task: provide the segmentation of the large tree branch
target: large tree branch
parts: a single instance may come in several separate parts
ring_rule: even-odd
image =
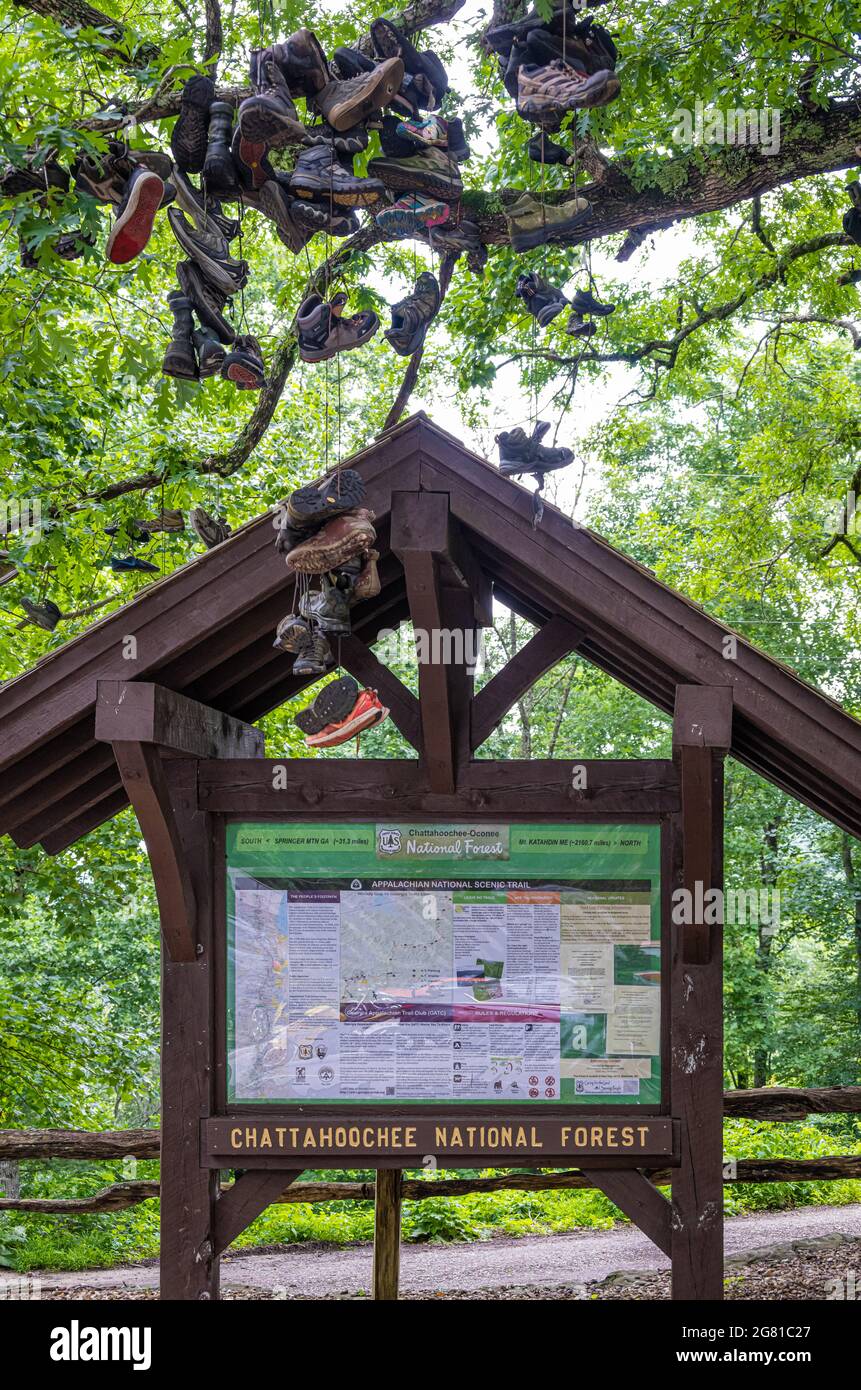
[[[18,7],[27,8],[45,18],[51,19],[67,29],[91,28],[103,30],[107,38],[115,40],[119,47],[107,46],[103,52],[123,66],[134,69],[160,57],[160,49],[150,41],[142,39],[127,25],[106,15],[83,0],[13,0]]]

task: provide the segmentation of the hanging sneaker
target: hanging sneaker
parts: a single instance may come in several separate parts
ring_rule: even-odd
[[[248,190],[242,193],[243,205],[257,209],[275,225],[279,239],[296,255],[308,244],[315,232],[324,228],[325,224],[322,218],[318,225],[310,226],[302,219],[295,216],[296,201],[289,190],[289,176],[279,173],[254,192]]]
[[[373,70],[345,81],[331,81],[314,97],[314,104],[321,115],[337,132],[349,129],[385,107],[399,90],[404,74],[403,62],[398,58],[391,58],[376,65]]]
[[[315,677],[324,675],[334,662],[334,658],[331,647],[325,635],[317,629],[311,632],[307,642],[297,655],[294,661],[292,670],[294,675]]]
[[[523,192],[504,211],[508,226],[512,249],[519,252],[544,244],[566,240],[590,214],[590,206],[584,197],[576,196],[561,204],[540,203],[531,193]]]
[[[488,258],[488,250],[480,235],[477,225],[465,219],[458,222],[450,221],[442,226],[431,230],[428,238],[432,248],[443,254],[466,255],[469,268],[477,275],[481,275]]]
[[[145,573],[160,573],[158,566],[134,556],[127,556],[123,557],[111,557],[107,563],[113,572],[120,573],[140,572]]]
[[[266,385],[265,368],[262,352],[258,340],[251,334],[237,336],[229,352],[225,354],[221,370],[221,374],[224,379],[229,380],[240,389],[249,390],[258,390]]]
[[[189,518],[192,529],[208,550],[213,549],[231,536],[231,528],[224,517],[212,517],[203,507],[197,507],[192,510]]]
[[[541,126],[558,126],[558,122],[567,112],[596,106],[605,94],[613,74],[609,69],[602,69],[588,76],[583,75],[561,61],[556,61],[546,66],[526,64],[520,68],[518,75],[517,110],[522,119]]]
[[[320,690],[310,705],[295,716],[293,721],[304,734],[319,734],[329,725],[345,719],[354,708],[359,694],[359,686],[352,676],[347,675],[335,679]]]
[[[351,629],[348,599],[344,593],[324,575],[321,579],[321,586],[319,590],[308,590],[300,600],[300,615],[313,621],[327,637],[350,635]]]
[[[215,85],[211,77],[198,74],[185,81],[181,95],[179,116],[172,131],[170,143],[174,161],[178,168],[187,173],[201,173],[206,158],[210,108],[215,99]]]
[[[212,330],[222,343],[229,344],[233,342],[236,335],[233,327],[224,316],[223,310],[229,298],[206,280],[199,266],[192,261],[177,263],[176,270],[177,278],[184,294],[189,298],[197,316],[203,326]]]
[[[380,326],[380,319],[373,311],[365,310],[346,318],[341,314],[348,297],[340,292],[328,304],[315,294],[308,297],[299,308],[296,318],[300,358],[307,362],[318,362],[330,359],[338,353],[360,347],[376,334]]]
[[[389,714],[388,708],[382,705],[376,691],[367,689],[360,692],[353,707],[344,719],[326,726],[320,733],[306,735],[305,740],[307,747],[330,747],[340,745],[366,730],[382,722]]]
[[[198,189],[182,171],[175,171],[173,178],[175,193],[175,204],[191,219],[198,231],[210,235],[220,234],[229,243],[238,237],[240,230],[239,220],[225,214],[220,200]]]
[[[297,198],[291,203],[291,217],[312,235],[319,231],[338,238],[352,235],[360,230],[360,223],[355,213],[336,204],[333,209],[328,201]]]
[[[225,356],[225,348],[210,328],[195,328],[192,334],[192,340],[197,358],[199,375],[201,379],[207,378],[220,374]]]
[[[19,600],[21,606],[30,622],[48,632],[53,632],[62,619],[63,615],[59,607],[52,600],[47,599],[40,603],[33,601],[26,597]]]
[[[198,380],[199,372],[198,361],[193,340],[194,327],[191,301],[179,291],[174,290],[167,295],[167,302],[173,316],[172,336],[164,355],[162,370],[164,375],[180,379],[191,380]]]
[[[596,298],[589,290],[581,290],[577,289],[571,300],[571,306],[576,313],[583,314],[588,314],[600,317],[610,316],[615,310],[616,305],[603,303]]]
[[[329,475],[320,482],[310,484],[295,490],[287,500],[285,523],[306,532],[319,527],[336,517],[360,507],[365,495],[365,487],[359,472],[350,468],[342,468]]]
[[[401,136],[397,132],[402,117],[387,112],[383,117],[379,131],[379,139],[382,152],[384,156],[397,159],[413,157],[416,152],[416,145],[414,141]]]
[[[527,146],[528,157],[535,162],[547,165],[554,165],[572,166],[575,162],[575,155],[543,133],[539,133],[531,136]]]
[[[434,275],[426,271],[419,275],[412,293],[391,308],[392,325],[385,333],[385,337],[400,356],[411,356],[423,344],[428,328],[438,312],[441,300],[439,283]]]
[[[231,152],[234,112],[233,106],[228,102],[217,100],[210,106],[207,147],[202,174],[202,182],[206,189],[207,197],[234,199],[238,196],[239,188],[237,173]]]
[[[363,178],[355,176],[352,171],[352,161],[345,162],[329,147],[321,145],[303,150],[298,157],[290,179],[290,188],[296,196],[305,199],[329,200],[340,205],[350,207],[365,206],[383,198],[385,190],[383,184],[374,176]]]
[[[339,132],[325,122],[305,128],[305,143],[310,146],[322,145],[333,150],[335,154],[351,158],[361,153],[367,148],[370,138],[366,126],[360,123],[343,131]]]
[[[137,257],[145,248],[151,236],[156,214],[161,206],[166,184],[158,174],[141,166],[136,166],[133,170],[126,185],[125,192],[116,210],[114,222],[106,244],[106,258],[113,264],[125,264]]]
[[[594,336],[597,331],[597,327],[593,322],[584,320],[582,316],[576,309],[572,309],[566,324],[565,331],[569,336],[583,338]]]
[[[432,114],[421,118],[407,118],[397,124],[396,133],[420,148],[438,147],[448,151],[449,145],[448,123],[440,117]]]
[[[337,516],[288,554],[287,562],[291,569],[308,574],[326,574],[337,569],[340,565],[358,555],[364,555],[373,547],[376,537],[370,513],[361,508],[351,513]]]
[[[550,427],[548,422],[538,421],[535,426],[532,435],[528,437],[521,427],[497,435],[496,439],[499,449],[501,474],[508,476],[525,473],[533,473],[537,475],[567,466],[573,462],[574,454],[569,448],[544,446],[540,442]]]
[[[139,524],[152,532],[162,532],[177,533],[183,531],[185,526],[185,520],[183,512],[179,509],[171,509],[163,508],[153,519],[141,521]]]
[[[393,203],[376,214],[375,221],[390,237],[403,238],[414,236],[423,229],[435,228],[449,221],[451,210],[449,205],[441,200],[429,198],[420,194],[406,194]]]
[[[521,69],[529,62],[529,51],[526,42],[516,42],[512,47],[507,62],[502,63],[502,81],[509,95],[517,102]],[[559,120],[561,124],[561,115]]]
[[[568,307],[569,303],[563,292],[555,287],[535,272],[525,272],[520,274],[516,283],[515,295],[525,304],[528,311],[541,327],[545,327]]]
[[[370,30],[373,47],[378,56],[383,59],[398,58],[402,60],[405,72],[411,76],[425,78],[431,88],[435,105],[439,105],[448,91],[448,78],[445,68],[436,54],[429,50],[418,51],[404,31],[387,19],[379,18],[371,23]]]
[[[234,259],[230,254],[227,240],[215,227],[208,233],[196,230],[177,207],[171,207],[168,212],[168,219],[175,238],[188,257],[198,265],[205,279],[218,290],[228,297],[232,297],[247,283],[249,271],[247,262]]]
[[[448,153],[438,148],[429,147],[420,153],[401,158],[383,156],[370,160],[368,167],[368,174],[382,181],[386,188],[398,192],[418,192],[453,203],[458,201],[464,189],[457,164]]]
[[[256,93],[242,102],[239,109],[239,123],[243,139],[251,143],[262,143],[271,148],[280,148],[287,145],[300,145],[305,143],[305,127],[300,119],[292,99],[287,81],[279,65],[270,57],[263,57],[260,66],[260,82]]]

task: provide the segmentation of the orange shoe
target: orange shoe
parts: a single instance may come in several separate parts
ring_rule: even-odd
[[[340,745],[361,732],[382,722],[390,712],[382,704],[375,690],[365,689],[360,692],[350,712],[344,719],[328,725],[318,734],[306,735],[305,742],[308,747],[327,747]]]

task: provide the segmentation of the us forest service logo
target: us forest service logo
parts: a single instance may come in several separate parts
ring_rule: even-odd
[[[381,827],[378,832],[378,852],[384,854],[397,854],[401,848],[401,832],[399,828],[391,828]]]

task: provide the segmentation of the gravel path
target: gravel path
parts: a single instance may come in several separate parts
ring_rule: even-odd
[[[467,1295],[496,1285],[550,1289],[598,1280],[618,1270],[668,1270],[669,1262],[646,1237],[629,1225],[603,1231],[587,1230],[556,1235],[493,1239],[478,1243],[403,1245],[401,1263],[401,1289],[418,1296],[457,1292]],[[367,1293],[371,1274],[371,1245],[358,1244],[345,1246],[299,1245],[275,1251],[227,1255],[222,1262],[222,1288],[227,1293],[232,1288],[265,1291],[269,1296],[322,1298]],[[729,1218],[726,1224],[726,1252],[729,1256],[775,1243],[840,1234],[861,1237],[861,1203],[839,1207],[815,1207]],[[151,1264],[85,1272],[35,1274],[45,1291],[87,1290],[85,1296],[98,1297],[97,1290],[145,1290],[158,1285],[157,1265]]]

